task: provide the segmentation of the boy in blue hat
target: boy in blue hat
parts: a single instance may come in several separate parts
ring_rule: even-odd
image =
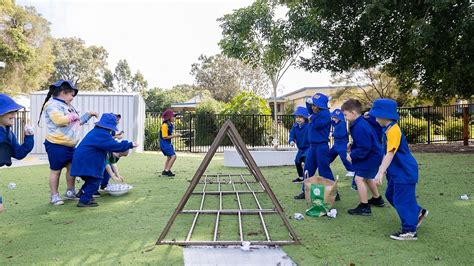
[[[397,104],[394,100],[388,99],[377,99],[373,104],[370,114],[376,118],[377,122],[383,127],[383,140],[386,152],[375,179],[378,184],[382,184],[382,179],[385,171],[388,183],[385,195],[390,204],[396,209],[401,221],[401,231],[390,235],[390,238],[397,240],[417,240],[417,228],[429,212],[418,205],[416,197],[416,185],[418,181],[418,166],[417,162],[410,152],[408,146],[406,139],[397,122],[399,119],[397,112]]]
[[[80,198],[77,207],[97,207],[98,205],[93,199],[93,194],[98,191],[101,182],[103,177],[107,152],[124,152],[138,146],[136,143],[129,142],[125,140],[118,142],[112,136],[118,131],[117,126],[117,115],[110,113],[104,113],[94,128],[87,134],[75,150],[72,163],[71,172],[71,176],[79,176],[85,181],[79,193]]]
[[[5,166],[11,166],[12,162],[10,158],[14,158],[20,160],[24,158],[32,149],[34,145],[33,131],[26,126],[25,129],[25,134],[24,141],[22,145],[19,144],[15,135],[12,131],[12,128],[17,112],[24,107],[18,104],[6,94],[0,94],[0,167]],[[0,194],[0,212],[4,212],[3,200]]]
[[[370,204],[381,208],[385,205],[374,180],[383,157],[380,144],[374,130],[366,120],[362,117],[362,104],[358,101],[354,99],[349,99],[342,105],[341,109],[346,119],[350,124],[350,131],[353,142],[347,155],[347,160],[352,163],[353,170],[355,171],[355,181],[357,186],[360,202],[356,208],[349,209],[348,214],[355,215],[371,216],[371,209]],[[369,201],[367,194],[367,186],[371,191],[373,196]]]
[[[343,113],[340,109],[335,109],[331,114],[332,122],[334,143],[329,152],[329,162],[330,164],[339,156],[346,170],[348,171],[346,175],[347,176],[353,177],[355,173],[353,171],[351,163],[347,159],[347,146],[349,141],[348,137],[347,126]]]
[[[305,161],[307,153],[309,147],[307,127],[308,112],[306,108],[302,106],[298,106],[293,114],[295,118],[295,123],[291,129],[289,139],[289,143],[292,148],[296,144],[298,151],[295,157],[295,165],[298,173],[298,177],[291,182],[295,183],[299,183],[303,182],[304,178],[303,165]]]
[[[331,117],[328,108],[328,102],[329,100],[327,96],[321,93],[316,93],[313,97],[306,100],[306,105],[309,116],[308,131],[308,141],[310,146],[307,155],[305,163],[304,170],[308,177],[313,177],[318,168],[319,175],[330,180],[334,180],[333,174],[329,166],[329,156],[328,158],[329,149],[328,142],[331,125]],[[302,192],[294,197],[296,199],[305,199],[304,184],[302,184]]]

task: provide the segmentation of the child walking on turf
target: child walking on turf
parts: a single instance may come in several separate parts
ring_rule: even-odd
[[[299,106],[292,115],[295,117],[295,123],[291,129],[289,139],[289,143],[292,147],[296,145],[298,149],[295,159],[295,164],[298,176],[298,177],[291,182],[296,183],[300,183],[304,181],[303,165],[305,161],[309,147],[308,139],[307,126],[308,112],[305,107]]]
[[[386,173],[388,183],[385,195],[390,204],[396,209],[401,221],[401,231],[391,234],[390,238],[397,240],[417,240],[417,228],[429,212],[418,205],[416,197],[416,185],[418,181],[418,166],[417,162],[410,152],[406,139],[397,122],[399,119],[397,112],[397,104],[394,100],[388,99],[377,99],[373,104],[370,115],[374,116],[379,124],[384,127],[383,141],[386,152],[375,179],[378,184],[382,184],[383,174]]]
[[[329,152],[329,163],[331,163],[339,156],[347,172],[346,176],[354,177],[354,174],[351,163],[347,159],[347,147],[349,139],[348,137],[347,126],[343,113],[340,109],[335,109],[331,114],[332,122],[334,143]]]
[[[162,173],[163,176],[169,176],[171,177],[176,175],[170,170],[177,158],[172,143],[172,139],[181,136],[180,134],[173,134],[174,127],[173,123],[175,114],[171,109],[167,109],[162,115],[163,122],[161,127],[160,134],[160,147],[163,153],[167,158],[165,162],[164,169]]]
[[[12,98],[5,94],[0,94],[0,167],[5,166],[11,166],[12,163],[11,158],[19,160],[23,159],[32,150],[34,145],[33,130],[25,126],[25,137],[22,145],[19,144],[15,135],[12,131],[12,127],[18,110],[22,109],[23,107],[15,102]],[[4,211],[3,199],[0,193],[0,213]]]

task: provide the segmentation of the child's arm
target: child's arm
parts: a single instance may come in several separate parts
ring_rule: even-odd
[[[164,124],[162,124],[161,130],[161,134],[164,140],[165,139],[170,139],[175,138],[181,136],[181,134],[179,134],[169,135],[168,126],[165,122]]]
[[[397,151],[401,141],[401,130],[397,124],[395,124],[395,125],[389,128],[386,133],[387,141],[387,152],[383,159],[376,176],[376,181],[378,184],[382,184],[382,178],[385,173],[390,165]]]
[[[62,127],[69,125],[70,123],[74,121],[79,120],[79,116],[75,113],[70,113],[66,115],[64,115],[64,113],[54,106],[48,106],[45,111],[49,116],[52,122],[56,125]]]
[[[380,185],[382,184],[383,176],[386,171],[390,165],[395,155],[395,152],[393,151],[389,151],[384,157],[380,166],[377,174],[375,178],[376,183]]]
[[[87,112],[81,116],[80,119],[80,124],[82,125],[86,123],[94,116],[98,117],[97,116],[97,114],[93,112]]]
[[[296,141],[295,134],[295,127],[293,126],[290,131],[289,138],[288,144],[289,142],[290,146],[293,141],[293,146]]]
[[[121,180],[122,183],[124,180],[124,178],[120,175],[119,170],[117,164],[113,163],[115,164],[111,164],[111,167],[116,176]]]
[[[312,105],[312,100],[311,98],[307,98],[305,103],[306,105],[307,110],[309,115],[312,115],[313,114]]]
[[[330,123],[331,123],[331,118],[329,114],[324,112],[325,111],[319,111],[319,112],[313,115],[312,114],[310,126],[316,129],[322,128],[326,126]]]
[[[26,157],[28,153],[32,151],[34,144],[34,139],[33,135],[25,135],[24,140],[24,142],[21,146],[18,142],[16,137],[12,132],[12,138],[13,158],[20,160]]]
[[[110,177],[116,181],[119,182],[123,182],[123,178],[122,178],[115,172],[113,168],[115,164],[107,164],[106,166],[106,170]]]
[[[334,129],[333,136],[337,138],[342,138],[347,137],[347,131],[346,124],[344,122],[340,121],[339,123],[335,124],[334,125]]]
[[[123,152],[136,147],[138,146],[138,144],[124,140],[121,142],[117,142],[111,135],[107,135],[105,139],[94,144],[94,146],[105,151],[110,152]]]
[[[366,130],[360,130],[360,129],[356,132],[352,132],[357,134],[357,144],[355,149],[351,149],[351,151],[349,155],[350,160],[348,161],[351,161],[356,158],[365,158],[369,155],[372,146],[370,136],[370,132]],[[354,138],[354,133],[353,136]]]

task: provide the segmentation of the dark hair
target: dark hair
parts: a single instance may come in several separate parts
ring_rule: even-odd
[[[60,87],[52,86],[49,87],[49,90],[41,109],[37,125],[40,126],[41,115],[42,115],[44,108],[45,105],[52,96],[55,97],[57,97],[63,90],[65,93],[74,92],[76,91],[72,88],[65,82]]]
[[[359,114],[362,114],[362,105],[358,100],[354,99],[350,99],[348,100],[342,104],[341,109],[343,111],[354,111]]]

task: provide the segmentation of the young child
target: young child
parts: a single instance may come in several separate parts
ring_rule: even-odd
[[[74,98],[77,94],[78,90],[71,81],[63,80],[59,80],[50,86],[47,96],[43,104],[38,122],[39,127],[41,116],[44,110],[47,129],[47,135],[44,143],[47,154],[51,172],[50,170],[49,182],[51,193],[50,203],[54,205],[60,205],[65,204],[58,192],[59,183],[59,179],[63,168],[66,167],[66,173],[67,189],[64,195],[65,199],[77,199],[75,195],[75,180],[70,174],[71,163],[76,144],[78,143],[80,130],[81,125],[87,123],[92,116],[96,117],[99,115],[95,112],[87,112],[80,117],[79,114],[71,104]]]
[[[375,179],[378,184],[382,184],[382,179],[385,171],[388,183],[385,195],[390,204],[396,209],[401,221],[401,231],[390,235],[390,238],[397,240],[417,240],[417,228],[429,212],[418,205],[416,197],[416,185],[418,181],[418,166],[417,162],[410,152],[406,139],[397,122],[399,119],[397,112],[397,103],[390,99],[377,99],[373,104],[370,115],[374,116],[379,124],[384,127],[383,132],[384,132],[383,139],[386,152]]]
[[[175,113],[171,109],[167,109],[167,110],[163,112],[162,117],[163,120],[160,132],[160,147],[164,155],[167,156],[162,174],[164,176],[168,176],[172,177],[176,175],[171,171],[171,169],[177,157],[172,144],[172,139],[181,136],[180,134],[173,134],[174,125],[173,124]]]
[[[329,149],[328,142],[331,125],[331,117],[328,108],[328,97],[321,93],[316,93],[313,97],[306,100],[306,106],[309,114],[308,133],[308,140],[310,145],[305,162],[304,171],[308,173],[308,177],[313,177],[317,169],[320,176],[331,180],[335,180],[333,174],[329,166],[329,156],[328,158]],[[304,187],[303,183],[301,193],[293,197],[296,199],[305,199]]]
[[[348,138],[347,125],[345,121],[344,115],[340,109],[335,109],[331,114],[332,121],[333,131],[334,144],[329,151],[329,162],[330,164],[339,156],[346,170],[348,171],[346,175],[347,176],[353,177],[355,173],[353,171],[351,163],[347,159],[347,145],[349,140]]]
[[[350,215],[358,215],[371,216],[371,209],[370,205],[374,205],[380,207],[384,207],[384,201],[379,193],[374,179],[378,171],[383,156],[381,150],[380,144],[374,130],[366,120],[362,117],[362,106],[360,102],[354,99],[350,99],[343,103],[341,108],[347,121],[350,123],[350,131],[353,141],[350,152],[347,155],[347,160],[352,163],[353,170],[355,171],[355,180],[357,185],[360,203],[356,208],[347,210]],[[373,196],[369,201],[367,194],[367,185],[371,191]]]
[[[296,145],[298,149],[295,159],[295,163],[298,177],[291,182],[295,183],[299,183],[303,182],[304,178],[303,165],[305,162],[306,157],[309,147],[307,127],[308,112],[305,107],[299,106],[292,115],[295,116],[295,123],[291,129],[289,139],[289,143],[292,147]]]
[[[19,105],[11,98],[8,95],[0,94],[0,167],[5,166],[12,166],[11,157],[20,160],[24,158],[33,148],[34,144],[33,131],[26,126],[25,129],[25,134],[24,141],[22,145],[19,144],[15,135],[12,131],[12,128],[16,114],[23,106]],[[4,208],[2,196],[0,194],[0,213],[4,211]]]
[[[77,207],[97,207],[98,205],[93,199],[93,194],[97,192],[103,177],[107,152],[124,152],[139,145],[125,140],[118,142],[113,138],[114,133],[118,131],[117,126],[117,115],[110,113],[104,113],[94,128],[87,134],[78,146],[74,153],[71,170],[71,175],[80,177],[85,181],[79,193],[80,197]]]
[[[375,131],[379,142],[382,143],[383,133],[383,127],[375,120],[377,119],[368,113],[370,112],[365,112],[364,114],[364,118],[372,127]]]
[[[121,153],[115,152],[111,152],[107,153],[107,156],[105,168],[102,181],[100,187],[103,190],[107,187],[109,182],[110,178],[114,179],[117,182],[124,182],[124,178],[120,175],[119,170],[117,166],[117,162],[119,161],[120,157],[128,156],[128,151],[126,151]]]

